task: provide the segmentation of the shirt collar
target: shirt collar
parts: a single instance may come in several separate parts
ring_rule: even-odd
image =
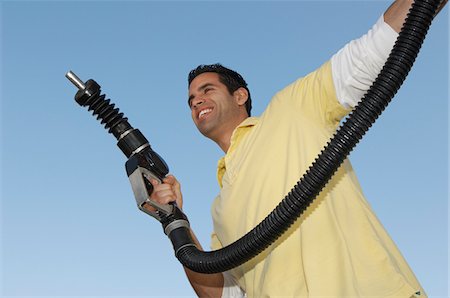
[[[230,141],[230,146],[227,152],[223,157],[219,159],[217,166],[217,179],[220,186],[222,189],[222,179],[224,174],[226,170],[226,160],[229,155],[233,153],[246,134],[250,131],[250,129],[258,123],[259,119],[258,117],[248,117],[237,126],[233,132]]]

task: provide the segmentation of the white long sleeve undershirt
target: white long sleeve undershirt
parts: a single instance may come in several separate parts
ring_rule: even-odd
[[[331,58],[332,75],[337,97],[340,103],[347,109],[355,106],[360,100],[375,80],[387,59],[398,35],[399,34],[385,22],[382,15],[376,23],[368,32],[368,33],[357,39],[352,41],[347,44]]]

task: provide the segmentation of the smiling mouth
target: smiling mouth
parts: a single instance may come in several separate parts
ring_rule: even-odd
[[[209,108],[205,109],[201,111],[200,112],[198,115],[198,119],[201,120],[207,117],[209,114],[210,113],[212,112],[212,108]]]

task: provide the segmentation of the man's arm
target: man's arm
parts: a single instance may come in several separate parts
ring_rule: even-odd
[[[246,297],[245,293],[240,287],[229,272],[220,273],[214,274],[204,274],[195,272],[185,267],[184,268],[187,276],[194,290],[199,297],[214,297],[221,298],[219,297],[230,298],[230,297],[237,298],[241,298]],[[191,229],[191,235],[198,249],[203,250],[198,240]]]
[[[355,106],[369,88],[377,76],[385,62],[394,44],[400,30],[412,5],[413,0],[396,0],[391,5],[368,33],[361,37],[349,43],[331,58],[333,78],[336,94],[340,103],[347,109]],[[441,1],[437,13],[445,6],[447,0]]]
[[[220,298],[222,295],[224,282],[223,273],[211,274],[204,274],[195,272],[185,267],[184,268],[185,272],[190,283],[196,293],[200,297],[211,297]],[[176,202],[178,207],[182,210],[183,202],[180,184],[174,176],[170,175],[163,180],[164,184],[160,184],[155,180],[150,181],[154,187],[154,191],[151,195],[151,199],[162,204],[167,204],[171,202]],[[191,229],[191,235],[198,249],[202,249],[201,245]]]
[[[188,278],[191,285],[196,293],[200,297],[214,297],[218,298],[222,297],[223,288],[224,282],[224,278],[222,273],[210,274],[206,274],[198,273],[189,269],[184,266],[185,273]],[[203,250],[198,240],[191,229],[191,235],[198,249]]]
[[[391,6],[388,8],[384,14],[384,19],[386,23],[390,26],[398,33],[399,33],[404,22],[406,18],[408,12],[414,1],[412,0],[398,0],[393,2]],[[445,6],[448,0],[443,0],[445,1],[441,1],[439,8],[438,7],[437,13]]]

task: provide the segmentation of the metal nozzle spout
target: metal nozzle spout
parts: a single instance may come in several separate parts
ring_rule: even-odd
[[[70,80],[79,90],[84,90],[86,87],[83,81],[78,77],[71,71],[68,71],[65,76],[66,76],[66,78]]]

